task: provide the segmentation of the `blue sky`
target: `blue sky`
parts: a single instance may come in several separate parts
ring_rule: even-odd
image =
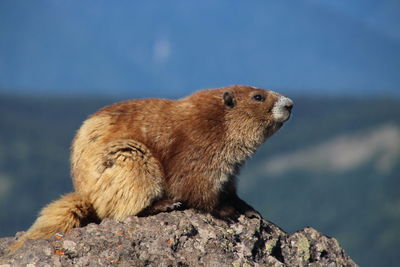
[[[3,0],[0,5],[0,91],[34,94],[95,94],[145,96],[168,95],[183,95],[195,90],[232,84],[249,84],[292,94],[312,93],[335,95],[339,94],[366,95],[375,94],[400,96],[400,2],[396,0],[340,0],[242,1],[220,0],[193,1],[189,0],[171,1],[39,0],[35,1]]]

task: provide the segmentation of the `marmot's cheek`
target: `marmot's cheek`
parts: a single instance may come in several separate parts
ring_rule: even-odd
[[[292,107],[293,107],[293,101],[290,99],[286,97],[282,96],[280,96],[276,102],[272,110],[273,117],[276,122],[284,122],[288,120],[290,116]]]
[[[264,134],[264,138],[266,139],[270,137],[274,134],[282,127],[283,123],[281,122],[272,122],[265,130]]]

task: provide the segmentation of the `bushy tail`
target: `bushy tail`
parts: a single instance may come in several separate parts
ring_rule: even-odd
[[[73,228],[77,227],[81,227],[91,222],[95,222],[99,220],[93,207],[87,198],[76,192],[62,196],[60,199],[49,204],[42,209],[39,216],[34,223],[25,234],[22,235],[13,245],[8,248],[9,253],[13,253],[28,239],[48,238],[57,233],[60,232],[64,233]]]

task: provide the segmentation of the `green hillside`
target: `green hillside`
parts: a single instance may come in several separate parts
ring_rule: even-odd
[[[248,164],[242,174],[240,184],[241,196],[261,211],[264,217],[283,227],[286,231],[293,232],[305,226],[312,226],[328,235],[335,236],[356,262],[363,266],[394,266],[398,262],[397,253],[400,241],[400,101],[383,99],[300,99],[296,103],[292,119],[279,133],[271,138]]]
[[[0,236],[12,235],[17,231],[25,229],[32,223],[41,207],[51,200],[58,198],[61,194],[73,190],[69,173],[69,147],[75,131],[87,115],[106,103],[106,101],[100,99],[92,100],[73,98],[66,99],[60,98],[39,98],[17,97],[6,95],[0,95],[0,211]]]
[[[240,177],[240,195],[262,212],[265,218],[281,226],[284,230],[291,232],[308,225],[336,238],[358,264],[365,266],[394,266],[397,254],[395,250],[400,244],[400,99],[361,99],[296,97],[293,118],[269,140],[246,166]],[[0,236],[10,236],[29,227],[43,205],[72,190],[69,174],[69,147],[74,134],[86,116],[105,104],[112,103],[117,99],[72,98],[47,98],[0,95]]]

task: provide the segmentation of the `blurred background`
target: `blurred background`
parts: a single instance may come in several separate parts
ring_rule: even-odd
[[[232,84],[247,84],[274,90],[294,98],[295,104],[291,120],[263,146],[241,173],[239,189],[240,196],[260,210],[264,217],[291,233],[309,225],[328,235],[335,237],[354,260],[362,266],[394,266],[397,262],[400,243],[400,2],[396,0],[295,0],[289,1],[183,0],[171,1],[39,0],[35,1],[1,0],[0,8],[0,236],[10,236],[29,227],[43,205],[72,190],[69,168],[69,147],[75,132],[86,117],[102,106],[128,98],[162,97],[179,98],[199,89],[219,87]]]

